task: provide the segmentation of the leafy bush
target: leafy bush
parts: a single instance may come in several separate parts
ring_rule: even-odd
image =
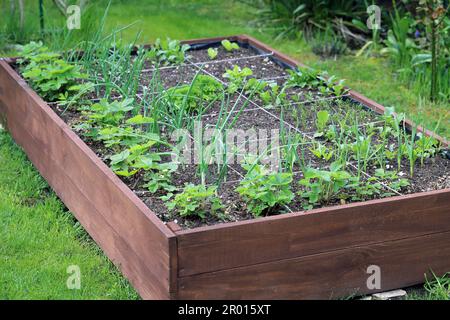
[[[312,38],[310,42],[311,48],[314,53],[319,56],[325,58],[331,57],[335,57],[346,53],[347,49],[347,44],[337,35],[333,32],[328,29],[324,32],[317,32]]]
[[[277,37],[292,36],[300,32],[309,36],[318,30],[324,30],[328,27],[331,26],[340,31],[339,25],[332,23],[341,20],[345,22],[349,22],[354,18],[362,17],[365,13],[366,7],[366,2],[359,0],[250,0],[246,2],[252,6],[257,8],[258,19],[254,22],[259,26],[277,30],[278,34]]]
[[[253,164],[247,163],[242,166],[247,172],[246,177],[240,182],[240,186],[236,190],[247,203],[248,210],[255,216],[259,216],[265,212],[270,213],[274,208],[289,204],[295,196],[289,188],[293,178],[291,173],[287,173],[271,172],[265,167],[259,164]]]
[[[419,2],[416,15],[408,14],[401,14],[396,6],[390,17],[392,26],[388,33],[387,38],[384,42],[386,46],[380,52],[385,55],[389,56],[402,80],[415,87],[418,91],[430,96],[432,100],[441,100],[446,101],[450,96],[450,84],[448,80],[450,75],[450,18],[444,14],[449,10],[444,8],[444,2],[440,0],[427,0]]]

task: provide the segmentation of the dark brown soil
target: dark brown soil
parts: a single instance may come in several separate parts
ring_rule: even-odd
[[[330,114],[330,122],[339,129],[339,122],[345,119],[346,125],[353,123],[353,119],[358,118],[357,123],[362,125],[361,132],[365,132],[366,128],[363,124],[380,121],[380,117],[374,113],[365,109],[359,104],[350,100],[325,97],[318,92],[299,88],[288,88],[287,93],[287,104],[266,107],[257,95],[249,98],[239,92],[225,97],[226,104],[222,100],[212,103],[208,109],[192,114],[192,118],[201,118],[205,127],[215,128],[219,122],[225,129],[230,127],[235,115],[239,115],[231,128],[245,130],[279,130],[281,122],[288,132],[311,136],[317,131],[316,116],[318,111],[327,110]],[[253,77],[260,79],[286,77],[288,73],[268,57],[244,58],[256,55],[255,51],[245,48],[229,53],[220,47],[218,57],[212,61],[208,56],[206,50],[197,50],[189,52],[190,56],[184,65],[163,68],[157,72],[148,70],[141,75],[139,93],[153,91],[152,79],[159,77],[165,89],[184,84],[189,84],[197,73],[211,74],[226,84],[227,80],[222,75],[235,65],[252,68]],[[230,221],[237,221],[253,218],[246,209],[246,205],[235,190],[245,172],[239,164],[232,164],[227,173],[226,180],[219,185],[218,194],[226,208],[224,216],[218,217],[209,216],[205,221],[198,218],[183,218],[173,212],[169,212],[160,197],[163,193],[152,194],[142,186],[142,173],[122,180],[164,221],[175,221],[184,228],[190,228]],[[439,155],[434,158],[426,160],[422,167],[419,160],[415,166],[413,178],[409,176],[409,165],[404,160],[399,174],[410,181],[410,186],[400,191],[404,194],[450,188],[450,161]],[[180,187],[188,183],[200,184],[200,179],[196,165],[181,166],[173,176],[173,184]],[[66,109],[53,103],[52,107],[68,125],[75,129],[83,119],[80,113],[72,108]],[[328,162],[313,155],[310,150],[312,144],[299,146],[298,153],[303,155],[305,164],[317,168],[326,168],[332,160]],[[109,163],[108,156],[113,152],[98,142],[93,141],[83,135],[83,130],[75,130],[105,163]],[[288,207],[282,207],[272,211],[271,214],[301,211],[308,202],[300,196],[296,197]],[[303,191],[298,183],[302,176],[301,169],[296,165],[294,169],[294,181],[291,189],[296,193]],[[206,179],[207,184],[215,184],[218,178],[217,166],[211,164]],[[321,205],[330,206],[342,203],[339,198]],[[367,170],[368,175],[373,175],[376,168],[372,164]],[[393,161],[388,164],[388,169],[396,170],[397,164]],[[330,143],[322,139],[317,141],[332,148]],[[345,170],[356,174],[354,167],[348,166]],[[375,134],[372,139],[376,144],[379,136]],[[279,78],[276,83],[281,84],[286,80]],[[259,141],[250,141],[247,145],[257,143]],[[94,94],[89,99],[100,98]],[[237,59],[232,61],[220,61],[226,59]],[[148,69],[153,69],[153,65],[148,65]],[[228,116],[228,123],[223,123]]]

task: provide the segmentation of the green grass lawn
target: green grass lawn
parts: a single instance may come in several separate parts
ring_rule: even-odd
[[[5,132],[0,132],[0,293],[0,299],[134,299],[138,297],[134,290],[109,261],[68,211],[28,160],[23,152]],[[66,283],[71,274],[67,274],[67,268],[72,265],[79,266],[81,277],[80,289],[68,289]]]
[[[0,133],[0,257],[0,299],[136,299],[137,295],[127,282],[90,239],[32,166],[24,154],[12,141],[7,133]],[[348,56],[333,60],[322,60],[314,55],[302,40],[286,40],[276,41],[269,35],[249,27],[247,22],[252,19],[251,12],[241,5],[230,1],[201,0],[197,1],[163,0],[158,1],[116,0],[111,7],[106,28],[111,29],[134,23],[131,27],[121,33],[124,41],[134,41],[137,32],[141,31],[139,43],[150,43],[159,37],[183,39],[247,33],[263,41],[309,65],[327,70],[347,80],[350,86],[377,101],[388,106],[394,106],[399,110],[407,112],[414,119],[425,119],[430,128],[442,117],[440,133],[449,138],[449,109],[447,105],[430,104],[395,79],[389,63],[381,58],[357,58]],[[413,298],[435,299],[449,297],[449,282],[432,285],[432,293],[414,291]],[[79,265],[82,275],[81,290],[69,290],[66,286],[67,275],[66,270],[69,265]],[[98,15],[103,10],[106,0],[96,1]],[[48,12],[54,18],[54,13]]]

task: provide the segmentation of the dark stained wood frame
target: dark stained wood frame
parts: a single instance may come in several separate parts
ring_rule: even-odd
[[[165,224],[131,191],[22,79],[4,58],[0,63],[0,120],[49,184],[106,254],[120,269],[144,299],[323,299],[377,292],[421,283],[430,271],[440,275],[450,270],[450,189],[414,194],[289,214],[186,230],[182,230],[173,222]],[[272,52],[277,59],[295,67],[300,63],[246,35],[238,36],[190,40],[185,43],[209,43],[226,38],[250,45],[263,51]],[[366,284],[370,274],[367,269],[371,265],[379,266],[381,271],[381,289],[369,289]],[[385,111],[382,106],[354,91],[350,91],[351,97],[379,113]],[[432,135],[448,146],[447,141],[431,132],[424,131],[427,135]],[[406,125],[414,125],[407,120]]]

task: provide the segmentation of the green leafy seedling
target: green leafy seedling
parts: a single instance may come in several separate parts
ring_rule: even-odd
[[[326,130],[325,130],[330,118],[330,114],[326,110],[322,110],[317,113],[317,117],[316,122],[317,131],[314,135],[314,137],[320,137],[324,136]]]
[[[216,59],[216,58],[218,54],[218,49],[216,48],[208,48],[207,53],[210,59],[212,60]]]
[[[229,80],[228,91],[230,93],[234,93],[238,91],[240,89],[244,89],[245,87],[245,83],[248,77],[252,75],[253,75],[253,73],[251,69],[247,67],[245,67],[241,69],[239,66],[235,65],[232,69],[227,69],[223,75],[223,77]]]
[[[240,48],[238,44],[234,42],[228,41],[230,40],[224,39],[226,40],[222,40],[221,44],[225,49],[226,51],[230,52],[235,50],[239,50]]]
[[[210,103],[221,98],[224,91],[223,86],[219,81],[208,75],[197,75],[193,82],[189,85],[184,85],[170,88],[166,91],[165,96],[166,100],[173,104],[177,109],[184,109],[190,112],[199,111],[205,103]]]
[[[158,64],[162,64],[166,65],[173,64],[183,64],[187,56],[187,52],[190,48],[190,46],[186,44],[181,44],[180,40],[174,40],[167,38],[165,42],[158,38],[155,43],[147,53],[146,52],[145,58],[153,63]]]
[[[319,143],[315,148],[311,148],[309,149],[317,158],[327,160],[325,161],[329,161],[331,159],[333,155],[333,151],[328,149],[325,145]]]

